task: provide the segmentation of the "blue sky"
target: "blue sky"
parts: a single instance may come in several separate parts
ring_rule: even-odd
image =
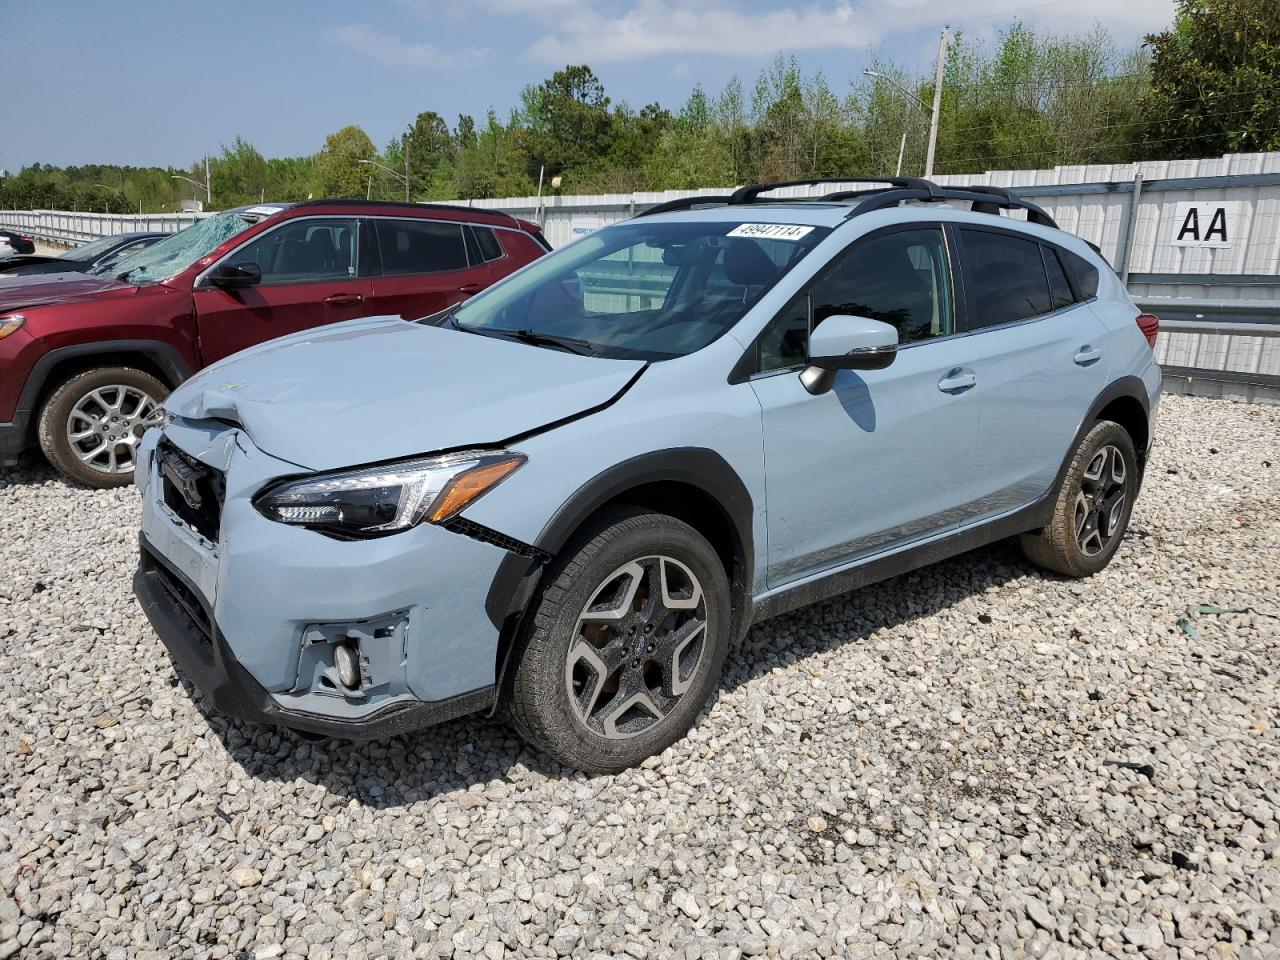
[[[714,93],[735,73],[749,85],[774,56],[795,54],[806,71],[822,70],[840,95],[876,55],[886,56],[921,74],[930,70],[939,28],[946,21],[972,35],[989,36],[1018,17],[1032,27],[1057,32],[1083,32],[1099,21],[1126,45],[1169,23],[1174,0],[869,0],[676,0],[275,0],[71,2],[0,1],[0,60],[6,78],[0,100],[0,168],[15,170],[34,161],[63,165],[89,162],[184,165],[242,134],[268,156],[309,153],[319,149],[326,134],[352,122],[363,126],[377,144],[384,144],[422,110],[434,109],[453,121],[461,112],[482,116],[491,105],[504,114],[516,103],[521,86],[538,82],[564,63],[587,62],[601,76],[611,97],[638,106],[655,100],[676,108],[697,82]]]

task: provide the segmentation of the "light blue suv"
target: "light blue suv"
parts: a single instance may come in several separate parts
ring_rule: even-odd
[[[1014,534],[1032,561],[1065,576],[1089,576],[1111,561],[1127,524],[1152,438],[1161,375],[1153,356],[1157,320],[1138,311],[1103,258],[1034,205],[996,188],[945,188],[906,178],[802,200],[770,197],[777,184],[746,187],[729,196],[675,202],[597,232],[537,261],[462,305],[418,322],[374,317],[283,338],[229,357],[177,388],[166,403],[167,422],[141,443],[142,533],[136,595],[177,664],[224,713],[308,732],[360,739],[398,734],[469,712],[501,710],[529,742],[572,768],[614,772],[681,738],[715,690],[726,653],[752,623]]]

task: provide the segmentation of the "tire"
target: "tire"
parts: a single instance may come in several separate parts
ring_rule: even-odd
[[[1073,578],[1083,578],[1099,572],[1109,564],[1123,537],[1139,487],[1140,471],[1132,438],[1123,427],[1113,421],[1099,421],[1090,430],[1076,449],[1055,500],[1050,520],[1042,529],[1021,535],[1020,546],[1027,559],[1044,569]],[[1117,485],[1118,470],[1124,472]]]
[[[134,453],[146,420],[169,393],[168,387],[149,374],[129,367],[112,366],[95,368],[76,374],[57,387],[44,402],[37,421],[38,440],[45,457],[63,475],[86,486],[101,489],[123,486],[133,482]],[[85,434],[83,439],[72,438],[77,429]],[[120,404],[118,410],[113,410],[111,404]],[[95,450],[103,451],[91,457]],[[93,444],[101,439],[100,447]]]
[[[732,604],[728,579],[717,553],[696,530],[676,518],[635,508],[610,509],[575,538],[548,571],[535,607],[513,652],[511,677],[503,698],[503,714],[525,740],[564,765],[591,773],[619,772],[663,750],[686,733],[718,683],[730,637]],[[615,613],[620,619],[606,624],[602,618]]]

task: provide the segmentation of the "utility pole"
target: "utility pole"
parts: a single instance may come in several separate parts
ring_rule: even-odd
[[[410,152],[410,139],[407,135],[404,139],[405,184],[405,197],[406,203],[410,203],[410,164],[409,160]]]
[[[941,33],[940,43],[936,70],[935,85],[926,163],[924,174],[925,178],[932,176],[936,147],[941,101],[942,88],[948,33],[948,28],[944,26]]]
[[[897,162],[895,176],[900,177],[902,172],[902,167],[907,135],[904,129],[901,139]]]

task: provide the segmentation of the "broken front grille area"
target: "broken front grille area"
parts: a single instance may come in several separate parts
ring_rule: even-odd
[[[162,500],[170,512],[209,544],[216,544],[219,534],[222,510],[225,497],[225,477],[221,472],[188,456],[163,437],[157,445],[156,454],[162,488]]]

